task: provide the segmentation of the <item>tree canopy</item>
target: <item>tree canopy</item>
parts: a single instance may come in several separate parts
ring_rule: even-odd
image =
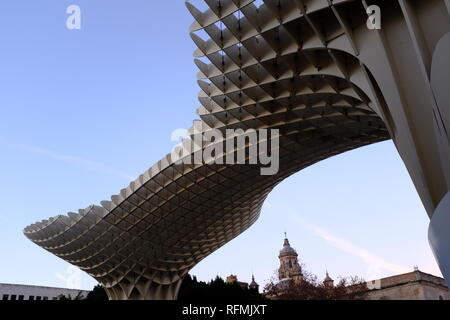
[[[198,281],[195,276],[187,275],[181,286],[178,298],[179,301],[228,301],[232,300],[235,301],[258,300],[263,299],[262,295],[259,294],[257,290],[246,287],[241,287],[238,283],[228,284],[221,278],[218,276],[209,282]]]

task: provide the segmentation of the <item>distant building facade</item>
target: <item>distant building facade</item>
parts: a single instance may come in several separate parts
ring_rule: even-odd
[[[238,281],[238,279],[236,275],[231,275],[227,277],[225,282],[228,284],[238,284],[240,287],[245,289],[246,288],[253,289],[259,292],[259,285],[256,283],[254,275],[252,277],[252,281],[249,285],[247,282],[244,282]]]
[[[414,272],[398,275],[377,280],[368,283],[368,292],[366,298],[368,300],[450,300],[450,292],[444,279],[439,277],[422,272],[417,269]],[[280,288],[287,287],[291,281],[298,282],[303,280],[302,270],[298,259],[298,255],[295,249],[291,247],[290,243],[286,236],[282,248],[278,257],[280,262],[280,266],[278,272],[279,283],[276,285]],[[334,287],[334,281],[327,271],[323,284],[327,287]]]
[[[418,270],[408,273],[394,276],[381,279],[376,282],[380,284],[379,289],[370,290],[367,297],[368,300],[450,300],[450,292],[444,279],[436,276],[424,273]]]
[[[10,284],[0,284],[0,298],[2,301],[21,300],[58,300],[60,296],[71,296],[73,299],[79,295],[85,297],[86,297],[90,291],[83,290],[79,290],[60,288],[37,286],[22,285]]]

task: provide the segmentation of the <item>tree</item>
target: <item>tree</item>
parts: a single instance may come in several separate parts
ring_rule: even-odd
[[[66,296],[62,295],[61,294],[58,298],[58,300],[63,301],[80,300],[84,300],[85,298],[80,291],[75,297],[72,297],[70,294]]]
[[[107,301],[109,300],[106,292],[104,288],[99,284],[93,288],[93,290],[88,293],[86,297],[82,295],[81,291],[76,295],[78,296],[72,297],[71,295],[63,296],[65,295],[60,295],[57,300],[64,301],[82,300],[101,301]]]
[[[238,301],[261,300],[264,298],[256,290],[245,287],[241,287],[238,283],[228,284],[223,279],[218,276],[214,279],[207,283],[206,282],[198,281],[195,276],[187,275],[182,283],[178,297],[178,301],[224,301],[229,300]]]
[[[318,277],[306,271],[304,272],[302,281],[295,282],[291,280],[287,280],[280,282],[271,281],[265,286],[264,290],[267,297],[276,300],[363,300],[366,298],[368,290],[366,282],[357,277],[344,278],[340,278],[337,284],[328,286],[318,280]]]
[[[100,284],[96,286],[95,286],[91,292],[89,292],[85,300],[98,301],[108,301],[109,299],[107,295],[106,291]]]

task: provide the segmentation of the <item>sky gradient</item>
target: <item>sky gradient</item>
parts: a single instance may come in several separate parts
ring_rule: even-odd
[[[67,287],[68,264],[30,242],[21,232],[30,223],[99,203],[117,193],[171,150],[175,143],[170,140],[173,130],[191,127],[198,106],[196,76],[197,70],[192,57],[195,47],[187,32],[192,19],[181,0],[161,1],[135,0],[126,1],[84,0],[42,0],[36,1],[11,0],[0,2],[0,173],[0,250],[2,257],[0,265],[0,282]],[[268,197],[260,219],[251,229],[207,258],[191,271],[202,280],[208,280],[217,275],[237,274],[241,281],[250,281],[252,272],[261,285],[272,276],[278,267],[278,252],[281,248],[285,231],[308,270],[323,278],[326,268],[332,277],[358,275],[368,280],[410,271],[417,265],[423,271],[440,275],[427,241],[428,218],[406,170],[392,142],[384,142],[340,155],[303,170],[285,181]],[[79,5],[82,13],[81,31],[66,29],[67,7],[73,4]],[[90,289],[96,284],[92,278],[82,275],[81,288]]]

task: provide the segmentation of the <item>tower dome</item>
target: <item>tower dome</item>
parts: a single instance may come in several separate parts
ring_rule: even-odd
[[[249,286],[250,289],[253,289],[258,291],[259,290],[259,286],[258,283],[256,283],[254,275],[252,275],[252,281]]]
[[[334,287],[334,281],[330,276],[327,270],[326,275],[326,276],[323,282],[323,283],[326,287],[330,288]]]
[[[286,236],[284,242],[283,247],[280,251],[279,258],[286,256],[293,256],[297,257],[298,255],[295,249],[293,249],[290,245],[289,241]]]

